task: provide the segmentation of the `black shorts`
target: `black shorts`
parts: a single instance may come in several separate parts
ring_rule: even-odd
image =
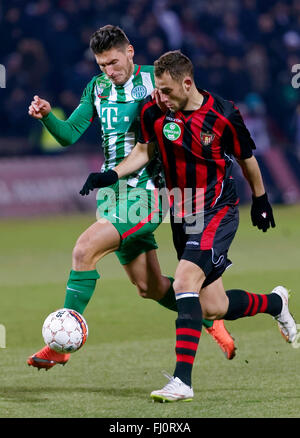
[[[202,287],[204,287],[218,279],[232,263],[227,257],[228,250],[235,235],[239,224],[239,214],[237,206],[227,205],[204,213],[202,217],[202,226],[198,226],[198,231],[195,227],[195,223],[189,224],[184,221],[180,223],[175,223],[171,213],[171,222],[174,246],[177,252],[178,260],[184,259],[194,263],[204,271],[206,278]]]

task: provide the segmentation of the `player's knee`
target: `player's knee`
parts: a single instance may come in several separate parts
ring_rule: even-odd
[[[190,291],[194,290],[196,293],[197,289],[197,288],[193,286],[190,285],[190,283],[189,279],[183,278],[178,278],[174,280],[173,287],[175,293],[178,293]]]
[[[200,289],[202,284],[205,279],[205,278],[204,274],[199,276],[198,274],[193,276],[188,274],[183,273],[185,274],[179,276],[175,278],[173,285],[173,290],[174,288],[175,293],[188,292],[199,292]]]

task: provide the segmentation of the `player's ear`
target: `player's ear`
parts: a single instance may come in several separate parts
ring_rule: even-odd
[[[187,92],[189,92],[191,88],[193,81],[191,77],[189,76],[185,76],[187,77],[184,77],[182,85],[184,90]]]
[[[134,48],[130,43],[127,47],[127,54],[131,60],[133,59],[134,55]]]

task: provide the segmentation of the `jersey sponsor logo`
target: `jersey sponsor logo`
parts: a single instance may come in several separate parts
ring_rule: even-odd
[[[136,100],[141,100],[145,98],[147,94],[147,90],[145,86],[143,85],[138,85],[134,87],[131,92],[131,96]]]
[[[215,134],[211,132],[201,132],[200,135],[200,139],[203,146],[209,146],[213,141],[215,137]]]
[[[165,118],[165,119],[170,121],[179,123],[183,123],[181,119],[175,118],[172,117],[167,115]]]
[[[185,244],[187,245],[198,246],[201,244],[199,242],[195,241],[189,241]]]
[[[163,131],[163,133],[168,140],[173,141],[177,140],[180,136],[181,134],[181,130],[180,126],[176,123],[168,123],[164,126]]]
[[[127,132],[128,125],[134,118],[134,114],[127,112],[122,111],[122,108],[115,107],[111,106],[100,106],[101,113],[100,120],[103,128],[107,131],[115,130],[118,128],[120,134],[122,132],[122,128],[126,130],[123,132]],[[120,122],[121,123],[123,127],[120,126]]]
[[[111,86],[112,84],[111,80],[106,76],[102,76],[98,79],[97,80],[97,86],[100,86],[98,87],[105,89],[103,88],[107,88]]]
[[[102,107],[101,110],[101,119],[102,123],[104,123],[107,130],[111,130],[116,129],[112,126],[112,122],[116,123],[117,122],[117,118],[118,108],[116,107]]]

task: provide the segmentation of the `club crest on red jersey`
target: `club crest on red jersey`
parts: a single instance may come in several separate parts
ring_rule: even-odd
[[[200,138],[202,145],[207,146],[211,145],[215,137],[215,134],[211,132],[201,132],[200,134]]]

